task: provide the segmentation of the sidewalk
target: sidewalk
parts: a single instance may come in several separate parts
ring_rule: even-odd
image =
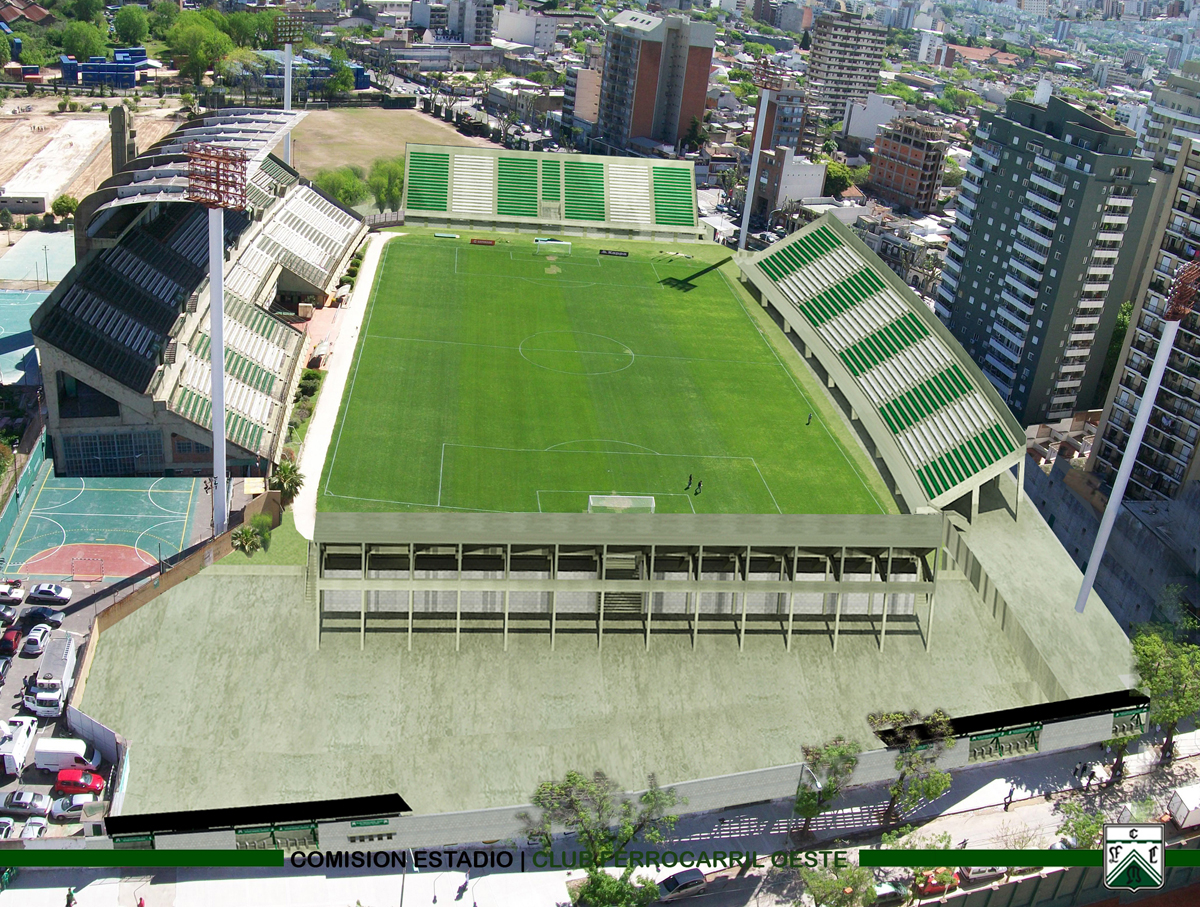
[[[336,341],[330,357],[322,391],[306,435],[299,467],[305,481],[292,505],[297,531],[310,541],[314,532],[317,501],[324,463],[337,425],[338,414],[353,361],[359,334],[374,284],[376,272],[385,243],[399,234],[376,234],[368,235],[364,260],[353,290],[343,311]]]

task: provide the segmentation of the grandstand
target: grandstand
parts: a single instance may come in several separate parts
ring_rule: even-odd
[[[235,145],[249,151],[248,209],[225,217],[227,260],[224,319],[226,346],[226,419],[230,466],[235,475],[259,472],[280,456],[294,389],[304,362],[305,336],[271,310],[281,292],[320,301],[328,297],[365,230],[359,217],[300,181],[298,174],[268,153],[302,114],[234,110],[190,123],[134,159],[81,204],[77,220],[77,264],[30,320],[46,383],[49,424],[58,470],[74,475],[198,475],[211,473],[211,416],[207,281],[207,218],[203,207],[186,200],[186,142],[197,140]],[[73,413],[85,397],[89,412],[109,418],[111,426],[79,428]]]
[[[698,238],[701,233],[697,219],[693,168],[690,162],[581,155],[563,155],[493,149],[409,144],[407,151],[404,208],[406,223],[474,225],[558,231],[576,235],[608,235],[635,238]]]

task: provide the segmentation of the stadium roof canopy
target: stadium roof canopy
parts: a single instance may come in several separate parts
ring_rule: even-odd
[[[156,201],[186,201],[187,177],[187,145],[192,141],[245,150],[248,156],[247,180],[251,179],[267,161],[269,152],[305,116],[305,112],[250,109],[230,109],[188,123],[142,153],[122,171],[105,181],[100,188],[116,190],[97,210]]]
[[[693,162],[685,161],[517,151],[490,148],[407,145],[403,207],[407,219],[503,225],[527,225],[544,229],[559,225],[593,231],[613,230],[629,233],[670,236],[699,234]]]
[[[813,356],[850,403],[852,417],[860,420],[910,509],[948,504],[1024,460],[1025,433],[1008,408],[963,349],[919,298],[847,227],[828,214],[769,249],[739,262],[740,268],[804,341],[806,355]]]

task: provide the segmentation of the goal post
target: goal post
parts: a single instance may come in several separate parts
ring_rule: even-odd
[[[551,239],[543,239],[539,238],[534,240],[534,255],[571,256],[571,242]]]
[[[591,494],[588,499],[588,513],[655,513],[655,496],[641,495],[597,495]]]

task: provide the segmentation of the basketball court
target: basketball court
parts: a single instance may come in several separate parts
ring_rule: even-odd
[[[25,497],[13,529],[3,548],[3,572],[38,579],[97,582],[122,578],[139,572],[187,547],[196,503],[204,498],[200,479],[166,478],[98,478],[56,477],[48,463]]]

